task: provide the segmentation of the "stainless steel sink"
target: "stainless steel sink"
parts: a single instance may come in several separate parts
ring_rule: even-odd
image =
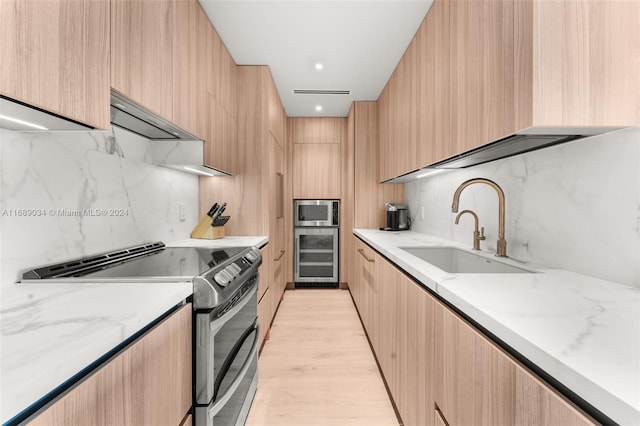
[[[452,247],[399,247],[404,251],[438,268],[450,273],[533,273],[536,271],[531,271],[504,263],[482,256]]]

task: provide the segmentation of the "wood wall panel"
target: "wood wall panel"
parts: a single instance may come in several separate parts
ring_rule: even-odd
[[[344,118],[318,117],[297,117],[292,119],[292,126],[291,141],[295,144],[309,143],[316,144],[323,143],[336,144],[340,144],[344,143],[345,136],[345,127],[346,123]]]

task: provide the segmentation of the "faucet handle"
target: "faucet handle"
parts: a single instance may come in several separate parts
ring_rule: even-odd
[[[484,240],[482,241],[486,240],[486,238],[484,234],[484,227],[481,227],[481,232],[479,237],[477,238],[480,240]]]

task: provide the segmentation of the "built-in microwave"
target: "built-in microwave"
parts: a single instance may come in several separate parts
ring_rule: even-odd
[[[299,227],[339,227],[339,200],[295,200],[294,205],[294,226]]]

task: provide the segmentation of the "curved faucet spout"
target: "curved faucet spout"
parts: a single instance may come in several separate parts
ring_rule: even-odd
[[[465,188],[473,184],[479,183],[483,183],[490,186],[495,189],[498,195],[499,207],[498,241],[497,242],[497,251],[496,255],[500,257],[507,257],[506,252],[506,241],[504,237],[505,231],[505,196],[503,191],[499,185],[489,179],[481,178],[475,178],[463,182],[456,190],[454,194],[452,206],[452,212],[457,214],[459,207],[459,199],[462,192]]]

